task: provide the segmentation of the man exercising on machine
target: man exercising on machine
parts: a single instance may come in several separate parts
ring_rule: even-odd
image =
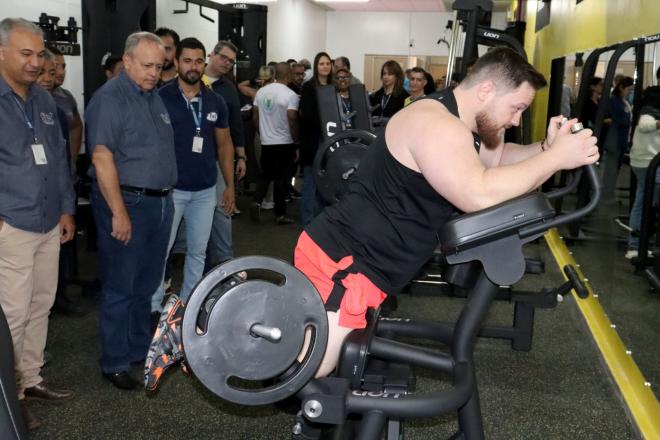
[[[340,202],[325,209],[302,233],[295,250],[294,264],[314,283],[327,307],[329,328],[329,337],[325,356],[316,376],[323,377],[334,371],[344,338],[354,329],[366,327],[366,309],[378,307],[388,294],[397,294],[430,258],[438,244],[436,231],[456,213],[478,211],[532,191],[558,171],[595,163],[599,158],[596,139],[588,129],[572,135],[570,129],[576,120],[561,125],[562,116],[552,117],[544,141],[526,146],[503,142],[504,129],[519,125],[523,111],[531,104],[536,91],[547,84],[543,76],[513,50],[497,47],[481,57],[463,82],[454,90],[447,89],[419,100],[397,113],[375,140],[362,160],[358,176]],[[147,388],[156,385],[158,377],[147,374]]]

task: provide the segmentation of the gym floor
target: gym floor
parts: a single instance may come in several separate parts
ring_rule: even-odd
[[[90,311],[82,318],[52,314],[47,350],[53,357],[42,373],[54,384],[72,387],[77,393],[75,400],[58,405],[35,402],[31,407],[45,425],[30,434],[30,439],[152,439],[167,438],[243,440],[248,439],[289,439],[294,417],[275,407],[242,407],[228,403],[213,395],[194,379],[178,370],[168,372],[157,395],[149,398],[142,392],[120,391],[102,378],[97,363],[99,356],[97,298],[81,295],[81,288],[72,284],[69,295]],[[554,310],[537,309],[533,347],[530,352],[515,352],[502,340],[480,339],[475,354],[482,410],[487,439],[633,439],[639,437],[572,298],[568,297]],[[625,343],[631,346],[636,360],[649,381],[658,383],[660,366],[657,360],[658,335],[657,326],[658,295],[650,294],[645,279],[632,275],[632,268],[623,258],[624,248],[613,246],[598,247],[577,245],[575,256],[596,289],[607,310],[613,307],[613,322],[625,317],[628,324],[617,327]],[[248,214],[249,197],[241,197],[237,202],[244,213],[234,221],[235,252],[237,256],[254,254],[274,256],[290,261],[300,227],[293,225],[277,226],[270,212],[265,212],[259,225],[252,223]],[[393,315],[441,320],[455,320],[464,300],[421,295],[399,296],[399,308]],[[564,281],[544,240],[525,247],[525,255],[544,259],[546,274],[526,276],[516,288],[525,291],[560,285]],[[411,420],[405,424],[406,439],[448,438],[457,428],[457,417],[452,413],[431,419]],[[80,278],[92,279],[94,275],[94,254],[87,253],[84,236],[79,241]],[[431,373],[419,371],[417,393],[443,388],[443,378]],[[512,306],[506,303],[495,303],[488,322],[506,324],[511,322]],[[291,202],[289,215],[297,215],[297,202]],[[140,378],[142,370],[136,369],[134,375]]]

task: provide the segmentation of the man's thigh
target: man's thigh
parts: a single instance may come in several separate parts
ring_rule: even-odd
[[[0,304],[7,318],[12,335],[18,327],[23,325],[27,319],[33,291],[34,256],[41,239],[41,235],[21,230],[13,227],[4,221],[0,233]]]

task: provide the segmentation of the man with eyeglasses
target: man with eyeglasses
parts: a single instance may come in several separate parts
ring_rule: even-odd
[[[351,70],[351,66],[350,61],[346,56],[340,56],[334,59],[333,66],[333,71],[335,74],[341,69],[346,69],[349,73]],[[355,76],[351,75],[350,83],[349,86],[355,84],[361,84],[362,82]]]
[[[352,74],[345,68],[340,68],[336,70],[334,77],[340,98],[341,98],[341,115],[346,129],[352,128],[352,117],[348,117],[352,110],[350,98],[349,88],[351,84]]]
[[[202,80],[224,99],[228,107],[229,125],[230,133],[235,150],[236,164],[236,181],[244,177],[246,170],[246,163],[245,140],[243,122],[241,116],[239,94],[230,74],[235,66],[238,50],[234,44],[225,40],[220,40],[209,55],[209,59]],[[233,258],[231,216],[232,212],[226,212],[224,206],[215,206],[213,224],[207,250],[207,267],[214,265]],[[219,170],[217,184],[217,199],[221,200],[226,187],[224,178],[221,170]]]

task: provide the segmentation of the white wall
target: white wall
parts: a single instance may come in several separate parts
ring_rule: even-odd
[[[173,10],[181,10],[185,8],[185,2],[178,0],[156,0],[156,19],[157,27],[167,27],[173,29],[179,34],[181,38],[194,37],[200,40],[204,45],[208,53],[214,48],[218,40],[218,14],[217,10],[208,8],[202,8],[203,14],[212,18],[216,21],[211,22],[203,18],[199,15],[199,6],[190,4],[188,13],[182,14],[174,14]]]
[[[450,39],[449,31],[445,34],[445,30],[448,20],[453,19],[453,13],[405,12],[345,12],[327,11],[327,50],[332,57],[346,56],[350,59],[352,72],[359,78],[364,78],[364,56],[368,54],[379,55],[436,56],[448,56],[448,48],[445,44],[438,45],[437,41],[442,37]],[[506,24],[506,15],[502,13],[494,13],[491,27],[502,30]]]
[[[42,12],[52,16],[56,16],[60,18],[60,24],[66,25],[69,17],[73,17],[80,27],[82,13],[81,4],[81,0],[50,0],[46,1],[28,0],[0,0],[0,19],[7,17],[23,18],[34,22],[38,21],[39,16]],[[65,81],[63,87],[71,91],[76,99],[81,113],[83,108],[83,69],[82,56],[64,56],[67,64]],[[78,31],[78,41],[82,49],[82,31]]]
[[[275,3],[265,3],[268,7],[267,30],[267,61],[284,61],[290,58],[298,59],[306,58],[312,61],[317,52],[326,50],[326,10],[307,0],[279,0]]]
[[[282,61],[291,58],[299,59],[305,57],[311,60],[316,53],[326,49],[326,10],[307,0],[279,0],[274,3],[264,3],[268,8],[267,23],[267,60]],[[171,28],[178,32],[182,38],[192,36],[198,38],[206,47],[209,52],[218,40],[218,23],[212,23],[199,16],[199,7],[191,4],[188,14],[173,14],[172,10],[184,8],[184,2],[180,0],[157,0],[157,26],[163,26]],[[203,13],[217,20],[218,11],[203,7]]]

